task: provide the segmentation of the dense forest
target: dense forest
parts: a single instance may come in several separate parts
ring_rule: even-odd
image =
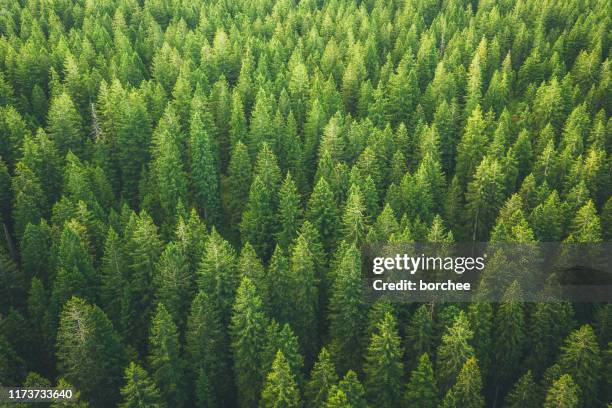
[[[356,408],[603,407],[612,402],[612,305],[563,302],[522,303],[520,284],[510,281],[500,302],[448,303],[366,302],[361,293],[361,248],[372,243],[433,242],[608,242],[612,236],[611,0],[3,0],[0,4],[0,385],[30,388],[69,387],[79,394],[78,407],[273,407]]]

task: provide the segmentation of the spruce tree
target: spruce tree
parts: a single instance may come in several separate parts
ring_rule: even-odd
[[[284,248],[288,248],[297,236],[300,225],[302,221],[303,211],[299,194],[290,172],[288,172],[282,185],[279,194],[279,219],[280,229],[276,237],[277,244]]]
[[[191,380],[195,380],[196,396],[206,395],[205,399],[212,406],[222,406],[228,404],[231,399],[230,395],[231,383],[231,371],[229,357],[229,339],[222,323],[218,309],[218,305],[213,301],[213,297],[207,294],[204,290],[200,290],[193,300],[187,322],[185,337],[185,353]],[[199,406],[209,406],[200,399]],[[202,389],[202,384],[206,385],[206,389]]]
[[[464,312],[462,310],[456,317],[453,324],[445,332],[442,337],[442,341],[437,351],[437,372],[441,388],[445,391],[449,389],[456,379],[465,363],[474,355],[474,348],[469,344],[473,336],[473,332],[470,328],[469,322]]]
[[[561,348],[561,354],[558,361],[560,366],[561,372],[569,374],[574,381],[579,390],[578,393],[580,404],[588,407],[597,405],[598,401],[598,384],[600,380],[602,363],[599,346],[592,327],[588,325],[584,325],[572,332],[565,340],[564,344]]]
[[[539,388],[533,378],[532,372],[529,369],[516,383],[505,399],[504,407],[509,408],[517,408],[521,407],[528,408],[535,408],[541,406],[541,394]]]
[[[148,361],[153,379],[159,388],[164,402],[169,406],[181,407],[185,404],[184,362],[180,353],[179,333],[170,313],[167,310],[162,303],[158,303],[155,314],[152,319],[149,337],[149,348]]]
[[[438,390],[434,376],[433,368],[427,353],[423,353],[420,357],[416,368],[412,372],[404,394],[404,402],[403,406],[407,408],[434,408],[438,406]]]
[[[335,274],[329,306],[330,333],[331,341],[330,349],[339,370],[343,372],[349,369],[357,370],[360,366],[356,363],[362,359],[363,345],[362,340],[355,333],[363,333],[365,326],[365,308],[361,299],[362,294],[361,271],[361,257],[354,244],[346,249]]]
[[[57,366],[59,373],[78,387],[86,398],[95,406],[104,406],[110,402],[117,402],[122,369],[125,357],[119,338],[105,314],[96,305],[90,305],[80,298],[72,297],[62,309],[57,337]]]
[[[263,311],[263,304],[257,293],[254,285],[248,277],[244,277],[237,292],[230,325],[231,343],[234,365],[234,375],[238,393],[238,400],[241,406],[254,406],[259,399],[265,375],[262,371],[263,365],[262,359],[266,340],[266,330],[268,318]]]
[[[470,357],[465,363],[462,368],[455,383],[446,394],[442,402],[442,407],[447,408],[457,408],[461,407],[470,408],[481,408],[485,406],[484,399],[482,395],[482,381],[480,371],[475,357]]]
[[[121,388],[121,393],[123,401],[119,406],[122,408],[141,408],[145,407],[160,408],[164,406],[160,393],[156,385],[150,378],[146,370],[133,361],[125,370],[124,376],[125,380],[125,386]]]
[[[403,368],[402,357],[403,351],[401,350],[400,339],[397,331],[395,318],[389,313],[385,313],[383,320],[378,325],[378,332],[372,335],[365,359],[364,371],[365,373],[365,386],[368,399],[371,403],[381,407],[397,407],[401,403],[402,395],[402,384]]]
[[[200,210],[206,222],[210,225],[217,225],[220,220],[220,202],[219,191],[218,158],[214,143],[210,134],[210,130],[205,128],[202,120],[198,112],[192,115],[190,126],[190,137],[189,141],[191,156],[190,166],[191,184],[196,205]]]
[[[325,403],[333,386],[337,384],[338,378],[335,367],[326,348],[324,346],[320,352],[318,358],[313,367],[311,372],[310,379],[305,388],[304,395],[308,406],[314,408],[325,407]]]
[[[581,390],[575,383],[569,373],[561,376],[558,380],[554,382],[547,392],[546,398],[543,407],[546,408],[575,408],[580,406],[579,394]]]
[[[270,372],[267,377],[262,393],[261,400],[259,406],[263,408],[269,408],[284,407],[288,408],[301,406],[300,395],[292,372],[287,361],[280,349],[276,355]]]

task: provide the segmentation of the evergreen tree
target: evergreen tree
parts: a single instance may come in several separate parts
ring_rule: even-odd
[[[402,353],[399,336],[397,332],[395,319],[390,313],[386,313],[383,319],[378,326],[378,333],[373,333],[366,355],[365,360],[364,371],[366,376],[365,385],[369,401],[376,404],[381,407],[395,407],[400,404],[402,396],[402,376],[403,372]]]
[[[320,352],[317,360],[312,369],[309,382],[306,385],[304,393],[307,405],[314,408],[325,407],[325,403],[333,386],[338,382],[338,376],[336,372],[335,367],[326,348],[324,346]]]
[[[12,213],[14,224],[15,232],[18,238],[21,238],[29,222],[36,225],[45,212],[47,207],[46,199],[40,181],[31,169],[21,163],[17,163],[12,181],[13,199],[13,209]],[[5,219],[4,214],[1,218]]]
[[[229,340],[222,324],[217,304],[213,300],[205,291],[200,290],[193,300],[190,313],[187,322],[187,327],[185,337],[185,350],[191,376],[196,382],[196,394],[207,393],[206,398],[207,404],[199,400],[200,406],[216,405],[221,407],[229,398],[231,376],[228,357],[229,353]],[[201,390],[200,383],[207,384],[206,390]]]
[[[316,347],[318,343],[318,321],[317,317],[319,297],[318,290],[318,284],[316,275],[314,259],[305,236],[302,234],[297,238],[291,254],[289,279],[286,283],[285,295],[292,301],[292,308],[289,322],[291,326],[296,328],[296,333],[299,339],[307,361],[312,361],[316,352]]]
[[[351,407],[356,408],[367,408],[367,403],[365,399],[365,391],[357,376],[355,372],[350,369],[340,381],[338,385],[338,389],[342,390],[346,397],[347,401]],[[333,389],[329,395],[333,395]],[[328,399],[328,405],[329,403],[329,397]]]
[[[257,158],[255,169],[255,177],[252,183],[246,208],[240,224],[241,239],[243,243],[250,242],[257,252],[264,260],[268,260],[272,252],[272,246],[269,238],[277,232],[277,220],[276,213],[278,205],[278,197],[280,178],[280,172],[274,154],[266,144],[264,144]]]
[[[579,397],[580,389],[574,382],[572,378],[568,373],[560,377],[551,387],[547,392],[546,399],[543,406],[545,408],[573,408],[581,406]]]
[[[58,370],[65,378],[74,383],[87,399],[95,406],[104,406],[110,402],[117,402],[119,386],[124,358],[124,352],[119,339],[110,322],[103,312],[96,305],[91,305],[79,298],[73,297],[66,303],[62,309],[56,343],[58,362]]]
[[[235,380],[238,391],[238,400],[241,406],[254,406],[259,399],[265,375],[262,371],[262,360],[266,337],[267,316],[264,314],[262,302],[256,292],[256,288],[248,277],[244,277],[237,292],[230,326],[231,344],[233,355]]]
[[[579,397],[580,405],[589,406],[596,406],[598,402],[598,384],[601,377],[601,371],[602,363],[599,346],[596,339],[593,329],[588,325],[584,325],[572,332],[565,340],[564,344],[561,348],[561,354],[559,358],[560,372],[569,374],[574,381],[579,390],[577,393]],[[553,388],[560,388],[560,384],[557,383],[553,384]],[[551,393],[550,389],[547,398],[547,404]],[[563,388],[570,386],[566,384]],[[566,379],[563,383],[568,383]]]
[[[121,394],[123,398],[123,402],[119,406],[122,408],[141,408],[145,407],[162,408],[163,404],[160,393],[155,384],[149,377],[148,373],[136,363],[132,362],[125,370],[124,376],[126,384],[121,390]]]
[[[482,396],[482,382],[479,368],[475,357],[470,357],[463,366],[455,383],[446,394],[442,403],[442,407],[457,407],[476,408],[485,406],[484,399]]]
[[[272,365],[272,369],[268,375],[265,385],[262,392],[262,396],[259,407],[300,407],[300,395],[295,380],[288,363],[282,352],[279,349]]]
[[[230,214],[232,226],[239,224],[249,196],[249,190],[251,183],[252,171],[250,158],[246,147],[240,139],[234,146],[231,153],[230,161],[228,167],[227,190],[229,195],[226,202]]]
[[[86,133],[83,127],[83,121],[72,99],[67,93],[64,92],[51,100],[48,113],[47,123],[48,125],[47,130],[51,138],[55,143],[62,157],[69,151],[81,156],[87,152],[86,148]]]
[[[469,227],[470,237],[473,241],[477,241],[486,239],[487,233],[493,225],[494,220],[502,203],[504,196],[503,177],[503,172],[498,161],[485,157],[477,168],[473,179],[468,186],[466,194],[467,220]]]
[[[158,303],[155,314],[152,319],[149,340],[149,351],[148,360],[153,379],[159,388],[163,399],[167,406],[172,406],[181,407],[185,403],[184,374],[184,362],[180,354],[179,333],[170,313],[166,309],[162,303]]]
[[[529,370],[520,378],[506,397],[504,406],[507,408],[519,408],[517,407],[534,408],[539,407],[541,403],[540,398],[540,391],[533,378],[531,370]]]
[[[218,161],[217,155],[214,144],[211,138],[210,131],[206,129],[200,116],[197,112],[192,115],[190,126],[190,137],[189,141],[191,154],[190,168],[191,180],[195,202],[202,212],[205,220],[212,225],[216,225],[220,220],[219,178],[217,169]]]
[[[236,265],[236,255],[234,250],[229,243],[220,236],[214,227],[206,244],[204,254],[201,262],[196,274],[197,278],[197,285],[200,290],[204,290],[211,298],[212,301],[217,305],[222,323],[224,327],[229,324],[232,311],[233,302],[240,280]]]
[[[164,249],[157,264],[153,282],[156,288],[156,292],[155,297],[158,302],[164,305],[172,317],[173,321],[179,329],[184,328],[184,317],[189,306],[189,302],[193,297],[195,290],[194,276],[190,271],[185,254],[179,246],[175,243],[171,241]]]
[[[330,349],[339,370],[344,371],[358,368],[357,362],[361,360],[363,348],[362,340],[354,333],[362,333],[365,326],[364,315],[364,306],[361,300],[362,291],[361,276],[361,258],[356,247],[352,245],[345,250],[342,260],[337,269],[332,289],[329,307],[330,331],[331,342]]]
[[[502,301],[495,317],[495,331],[496,335],[495,344],[495,360],[499,368],[496,372],[497,386],[504,390],[506,384],[514,382],[522,359],[526,342],[525,321],[523,306],[521,299],[520,287],[515,280],[506,291],[503,297]]]
[[[280,230],[276,237],[276,242],[283,248],[288,248],[297,236],[300,224],[302,220],[303,212],[300,200],[300,197],[290,172],[288,172],[279,192],[279,218]]]
[[[437,361],[437,371],[440,385],[443,390],[448,390],[454,382],[465,364],[474,354],[473,348],[469,343],[473,336],[473,334],[466,316],[462,310],[456,317],[453,324],[446,331],[443,335],[441,344],[438,348]]]
[[[316,184],[310,198],[307,207],[306,217],[318,231],[321,238],[321,241],[327,254],[330,254],[335,243],[340,222],[337,208],[334,199],[333,193],[330,189],[329,185],[325,179],[321,178]]]
[[[433,408],[438,406],[438,390],[434,376],[433,368],[427,353],[423,353],[420,357],[416,368],[412,371],[404,396],[404,402],[403,406],[407,407],[412,407]]]
[[[431,306],[427,304],[422,304],[416,309],[409,322],[405,330],[405,344],[408,367],[416,367],[420,359],[423,354],[430,354],[433,352],[434,340],[434,330],[431,312]]]

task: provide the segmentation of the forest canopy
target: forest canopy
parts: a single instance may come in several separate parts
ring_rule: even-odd
[[[505,282],[500,303],[369,303],[361,296],[361,249],[370,243],[537,242],[600,243],[612,238],[611,0],[201,0],[4,0],[0,8],[0,385],[27,388],[70,388],[79,395],[79,407],[378,407],[602,407],[612,402],[612,308],[611,304],[524,303],[518,282]],[[503,270],[508,260],[498,259],[488,263]]]

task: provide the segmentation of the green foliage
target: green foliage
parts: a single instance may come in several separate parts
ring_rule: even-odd
[[[378,325],[378,332],[372,335],[369,346],[366,353],[366,360],[364,368],[366,393],[370,402],[382,407],[394,407],[400,404],[402,396],[402,377],[403,369],[402,356],[403,352],[401,348],[399,334],[398,336],[395,319],[390,313],[386,313],[383,319]]]
[[[169,406],[182,407],[185,401],[184,362],[180,354],[179,333],[170,313],[166,309],[162,303],[158,303],[156,312],[152,319],[149,340],[149,350],[148,361],[154,382],[159,387],[163,401]]]
[[[259,406],[263,408],[274,407],[300,407],[300,395],[295,380],[288,363],[281,351],[279,349],[272,365],[272,369],[268,375],[263,389],[262,396]]]
[[[266,328],[269,320],[263,311],[263,305],[254,285],[248,277],[244,277],[236,294],[236,300],[234,304],[230,328],[231,344],[234,360],[234,373],[238,394],[239,403],[243,406],[254,406],[259,399],[265,376],[262,361],[266,338]]]
[[[326,348],[324,346],[320,352],[318,358],[313,367],[310,376],[310,380],[306,385],[304,395],[308,406],[313,407],[324,407],[333,386],[337,384],[338,378],[335,367]]]
[[[413,407],[433,408],[438,406],[438,390],[434,376],[433,368],[427,353],[423,353],[420,357],[416,368],[412,372],[404,394],[404,406],[408,408]]]
[[[121,390],[123,401],[119,406],[123,408],[139,408],[146,407],[161,408],[163,404],[160,393],[155,384],[149,377],[148,372],[132,361],[125,371],[124,375],[126,384]]]
[[[0,383],[44,384],[31,370],[82,393],[78,406],[119,405],[126,361],[141,362],[154,340],[171,346],[172,361],[160,361],[160,371],[145,363],[152,380],[130,383],[160,397],[140,405],[250,406],[271,404],[356,407],[379,406],[403,404],[410,373],[430,376],[419,360],[425,352],[432,360],[443,405],[510,405],[543,405],[551,405],[598,406],[608,402],[610,307],[572,304],[552,297],[557,280],[546,280],[543,302],[522,303],[515,279],[528,291],[520,266],[532,264],[529,251],[505,258],[492,253],[479,286],[482,294],[507,294],[501,303],[395,305],[380,299],[370,305],[361,294],[361,252],[388,243],[430,242],[444,246],[479,241],[523,243],[554,242],[607,245],[612,233],[610,113],[609,8],[608,0],[545,2],[530,0],[494,2],[382,1],[219,1],[191,4],[180,0],[80,2],[56,1],[44,3],[5,0],[0,15],[0,315]],[[56,362],[80,360],[79,353],[56,347],[64,310],[74,295],[87,302],[86,314],[114,327],[92,337],[91,357],[103,361],[112,342],[129,355],[106,373],[83,376],[55,370]],[[341,382],[322,362],[309,382],[304,377],[324,345],[340,374],[350,370]],[[376,347],[389,346],[385,359],[374,359],[368,345],[374,338]],[[475,356],[483,389],[469,364],[470,379],[462,368]],[[278,350],[286,359],[266,382]],[[381,328],[388,313],[396,319],[397,329]],[[292,375],[296,387],[287,400],[277,391],[290,389]],[[152,336],[151,320],[169,333]],[[155,320],[157,302],[167,310]],[[84,356],[88,371],[99,368]],[[89,380],[109,383],[95,389]],[[250,281],[239,293],[240,281]]]
[[[121,379],[121,373],[125,358],[123,348],[118,337],[106,315],[96,305],[91,305],[79,298],[73,297],[62,307],[56,345],[58,361],[58,370],[67,380],[72,382],[94,406],[104,406],[110,401],[116,402],[118,398],[118,392]]]
[[[462,367],[455,383],[447,392],[442,402],[442,407],[454,407],[481,408],[485,406],[484,399],[482,396],[482,381],[480,371],[475,357],[470,357]]]
[[[546,399],[543,406],[546,408],[550,408],[554,407],[559,408],[572,408],[580,406],[579,394],[580,390],[569,374],[565,374],[556,381],[547,392]]]

